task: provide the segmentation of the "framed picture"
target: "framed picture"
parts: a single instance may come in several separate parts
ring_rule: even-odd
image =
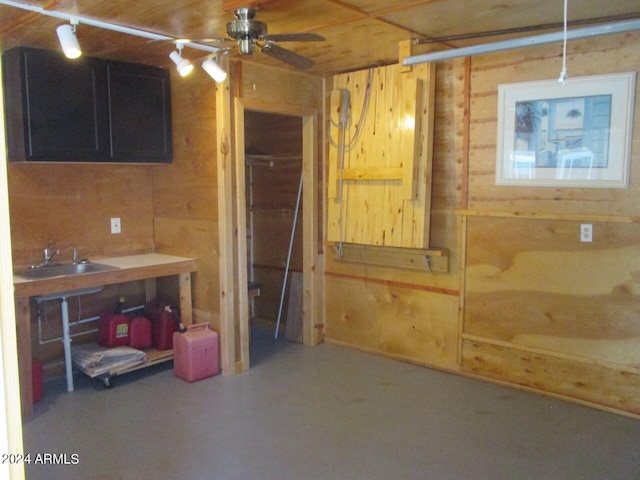
[[[496,184],[529,186],[628,188],[634,108],[635,72],[571,78],[563,84],[556,80],[499,85],[496,173]]]

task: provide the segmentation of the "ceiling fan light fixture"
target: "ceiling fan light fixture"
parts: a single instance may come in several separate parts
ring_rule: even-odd
[[[178,51],[174,51],[169,54],[171,59],[176,65],[177,70],[180,75],[184,77],[190,74],[193,70],[193,66],[190,61],[182,57],[179,50],[181,51],[180,47]]]
[[[218,83],[223,82],[227,77],[227,73],[219,64],[214,58],[207,58],[202,64],[203,69]]]
[[[57,27],[56,32],[62,49],[64,54],[67,58],[74,59],[80,57],[82,53],[76,34],[76,26],[78,22],[72,20],[70,24],[64,24]]]

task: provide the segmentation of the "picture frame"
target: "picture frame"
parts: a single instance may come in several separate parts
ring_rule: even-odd
[[[498,85],[498,123],[497,130],[496,185],[514,185],[548,187],[628,188],[633,124],[636,72],[570,78],[563,82],[552,80]]]

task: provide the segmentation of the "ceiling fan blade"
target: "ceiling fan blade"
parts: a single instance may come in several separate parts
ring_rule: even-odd
[[[296,68],[304,70],[312,66],[315,63],[310,59],[301,55],[272,43],[268,43],[260,46],[261,51],[266,54]]]
[[[319,41],[325,41],[326,39],[322,36],[318,34],[308,32],[310,33],[301,33],[279,34],[267,35],[264,38],[264,40],[275,42],[290,42]]]
[[[227,43],[231,42],[235,43],[237,40],[231,38],[225,37],[197,38],[190,38],[183,37],[179,38],[171,38],[156,40],[154,39],[148,40],[148,43],[172,43],[176,45],[180,44],[197,43]]]
[[[226,37],[211,37],[209,38],[200,38],[192,40],[192,41],[196,42],[207,43],[226,43],[235,42],[236,40],[232,38]]]

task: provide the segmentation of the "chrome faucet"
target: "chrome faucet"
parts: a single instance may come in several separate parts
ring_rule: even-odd
[[[54,257],[56,255],[60,253],[60,251],[56,249],[55,250],[51,248],[54,242],[53,241],[49,241],[45,248],[43,250],[43,265],[49,265]]]
[[[75,264],[77,263],[77,249],[73,246],[71,246],[69,247],[72,253],[72,263]]]

